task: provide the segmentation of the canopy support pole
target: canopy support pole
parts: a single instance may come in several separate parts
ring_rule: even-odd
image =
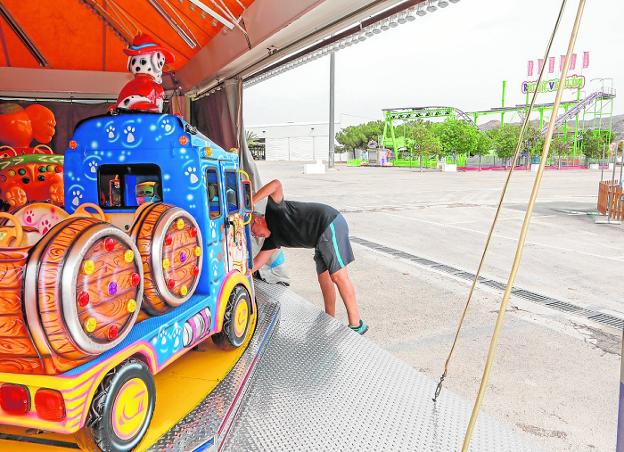
[[[333,169],[334,165],[335,141],[334,119],[335,107],[335,52],[331,52],[330,57],[330,78],[329,101],[329,148],[328,167]]]

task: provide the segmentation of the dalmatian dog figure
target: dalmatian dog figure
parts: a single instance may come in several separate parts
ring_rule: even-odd
[[[118,97],[116,107],[124,109],[158,112],[162,112],[164,97],[164,90],[161,85],[164,66],[175,61],[175,57],[172,52],[156,43],[151,36],[144,34],[137,34],[132,43],[124,52],[128,57],[128,69],[135,77],[123,87]]]

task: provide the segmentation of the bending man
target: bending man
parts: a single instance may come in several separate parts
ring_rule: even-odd
[[[268,197],[265,216],[255,213],[251,226],[253,236],[265,238],[261,251],[254,257],[253,273],[267,263],[273,253],[281,247],[300,248],[315,248],[314,258],[319,282],[324,299],[325,313],[335,317],[336,303],[336,293],[334,285],[337,286],[346,309],[349,321],[349,327],[361,335],[368,331],[368,325],[361,319],[356,300],[355,290],[348,274],[346,266],[354,260],[348,234],[348,226],[343,216],[335,209],[325,204],[289,201],[284,200],[282,184],[279,180],[274,180],[258,190],[253,199],[254,204]]]

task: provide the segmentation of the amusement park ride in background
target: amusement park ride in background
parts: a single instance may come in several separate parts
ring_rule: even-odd
[[[0,164],[1,196],[12,213],[0,212],[0,336],[0,425],[73,436],[84,450],[127,451],[138,446],[149,428],[155,410],[156,388],[153,377],[211,336],[216,347],[230,351],[247,344],[254,330],[256,314],[253,283],[248,271],[251,262],[249,222],[252,208],[250,178],[240,169],[236,150],[225,151],[177,116],[161,114],[163,94],[159,79],[164,64],[174,56],[146,35],[138,35],[125,52],[134,78],[122,89],[115,109],[104,115],[85,120],[77,126],[63,159],[42,143],[29,148],[32,139],[48,144],[54,133],[54,117],[46,107],[7,105],[0,116],[0,131],[4,142]]]
[[[616,93],[612,86],[603,85],[584,96],[585,79],[584,75],[569,75],[564,89],[575,92],[575,98],[561,101],[558,111],[554,112],[552,102],[537,104],[532,108],[539,114],[538,129],[543,136],[546,132],[545,122],[555,113],[557,116],[555,127],[564,138],[572,143],[571,156],[576,156],[582,152],[582,144],[577,139],[586,129],[591,128],[593,133],[612,136],[613,101]],[[446,106],[433,106],[384,109],[384,128],[382,142],[385,147],[396,152],[401,149],[412,149],[414,145],[413,140],[401,133],[400,125],[410,121],[444,119],[448,118],[466,121],[482,132],[486,130],[479,123],[480,118],[494,115],[500,117],[500,127],[504,127],[506,115],[516,114],[521,122],[529,109],[529,94],[537,90],[540,94],[556,91],[559,81],[555,79],[545,81],[538,87],[535,82],[528,81],[522,82],[522,93],[526,95],[525,103],[512,106],[505,106],[505,99],[507,83],[503,80],[501,106],[485,110],[466,112],[458,108]],[[583,67],[589,67],[589,53],[585,51]],[[529,77],[533,72],[533,62],[529,61]],[[554,67],[554,59],[552,59],[550,73]]]

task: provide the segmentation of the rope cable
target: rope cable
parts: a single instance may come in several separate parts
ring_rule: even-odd
[[[513,159],[500,195],[496,211],[486,239],[485,245],[473,280],[468,295],[450,350],[445,362],[444,369],[434,394],[433,401],[436,401],[442,389],[443,383],[448,373],[448,369],[456,347],[467,313],[475,289],[480,276],[491,241],[495,229],[498,221],[507,192],[508,186],[520,155],[522,147],[524,135],[530,120],[530,117],[537,99],[537,88],[534,92],[526,114],[521,127]],[[562,4],[546,48],[544,57],[544,61],[548,61],[554,39],[557,33],[565,8],[567,0],[562,0]],[[539,86],[543,78],[546,66],[544,63],[539,72],[536,86]]]
[[[497,344],[511,292],[521,260],[527,233],[540,186],[555,127],[557,116],[554,112],[558,111],[565,86],[565,82],[584,10],[586,0],[580,0],[573,28],[571,33],[558,88],[553,106],[553,113],[550,118],[545,138],[539,166],[534,182],[520,233],[512,267],[500,307],[490,345],[478,393],[466,432],[463,445],[462,452],[467,452],[488,382],[495,354]]]

